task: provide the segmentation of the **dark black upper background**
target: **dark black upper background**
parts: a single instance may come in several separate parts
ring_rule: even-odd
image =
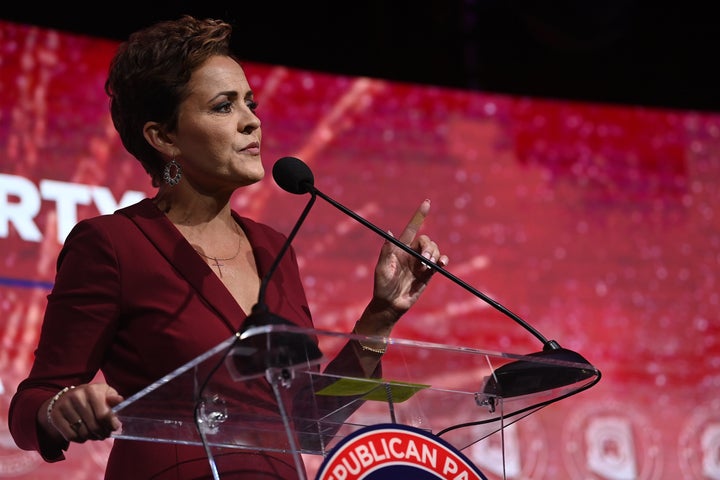
[[[0,18],[122,41],[130,32],[158,20],[176,17],[184,13],[225,19],[234,25],[233,41],[240,56],[246,60],[327,72],[517,95],[720,112],[719,77],[716,66],[720,59],[720,22],[711,1],[683,1],[667,4],[645,0],[414,0],[369,0],[351,2],[344,0],[309,0],[297,2],[224,0],[124,1],[77,5],[60,1],[42,6],[26,0],[13,0],[0,8]]]

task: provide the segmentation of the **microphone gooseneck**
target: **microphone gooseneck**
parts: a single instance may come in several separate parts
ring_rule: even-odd
[[[277,184],[287,192],[295,194],[309,193],[314,197],[321,197],[333,206],[406,252],[482,300],[514,321],[538,339],[543,344],[543,351],[531,354],[527,357],[540,357],[544,360],[550,360],[549,365],[540,361],[524,360],[516,361],[496,369],[484,386],[484,393],[509,397],[539,392],[575,383],[599,374],[598,370],[590,366],[589,362],[578,353],[561,347],[555,340],[549,340],[527,322],[501,304],[435,263],[430,261],[391,235],[323,193],[314,186],[314,175],[308,166],[300,159],[293,157],[282,157],[273,166],[273,176]],[[567,368],[562,362],[569,362],[587,365],[592,368]],[[552,362],[561,362],[554,366]]]
[[[538,331],[513,312],[437,264],[430,261],[399,240],[315,188],[314,183],[314,177],[309,167],[302,161],[294,157],[283,157],[278,160],[273,168],[273,177],[279,186],[290,193],[297,194],[311,193],[313,196],[317,195],[325,200],[335,207],[373,231],[448,278],[517,322],[532,334],[546,346],[551,349],[561,348],[555,341],[549,341]]]
[[[235,370],[241,375],[250,375],[264,371],[269,367],[287,367],[316,360],[322,358],[322,353],[316,343],[306,334],[289,330],[285,331],[280,330],[286,327],[298,327],[290,321],[270,311],[265,301],[267,288],[271,279],[316,200],[316,196],[313,194],[275,257],[273,262],[261,280],[259,288],[257,303],[253,306],[251,311],[240,327],[238,344],[244,348],[233,350],[238,358],[234,363]],[[252,328],[277,327],[268,338],[263,335],[253,335],[248,333]],[[300,172],[293,170],[295,178],[299,178]],[[291,188],[300,188],[298,184]],[[310,182],[313,175],[310,171]]]
[[[267,310],[267,307],[265,303],[265,293],[270,280],[298,232],[300,228],[310,211],[316,200],[316,196],[313,194],[295,224],[267,272],[263,277],[259,289],[258,300],[253,308],[253,312]]]

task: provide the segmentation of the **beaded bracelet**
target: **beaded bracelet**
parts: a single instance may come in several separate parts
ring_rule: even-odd
[[[75,388],[75,386],[66,386],[54,395],[50,401],[47,408],[46,413],[47,420],[50,425],[55,426],[51,416],[52,411],[57,401],[66,393],[70,390]]]

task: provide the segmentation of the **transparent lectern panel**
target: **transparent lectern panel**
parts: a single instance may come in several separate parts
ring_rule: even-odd
[[[324,455],[343,437],[363,427],[380,423],[398,423],[417,427],[439,436],[461,450],[548,404],[588,388],[599,380],[600,372],[579,356],[551,358],[531,355],[516,355],[470,348],[398,339],[386,339],[280,325],[253,328],[234,336],[129,398],[114,408],[123,425],[116,438],[283,452]],[[382,367],[375,378],[365,378],[357,359],[357,340],[387,341],[387,351],[382,358]]]

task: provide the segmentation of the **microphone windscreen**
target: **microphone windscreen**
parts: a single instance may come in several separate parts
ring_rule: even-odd
[[[310,192],[314,186],[314,177],[312,172],[308,166],[304,162],[297,158],[293,157],[281,157],[274,165],[272,171],[273,177],[276,183],[284,190],[290,193],[297,194],[302,194]]]

